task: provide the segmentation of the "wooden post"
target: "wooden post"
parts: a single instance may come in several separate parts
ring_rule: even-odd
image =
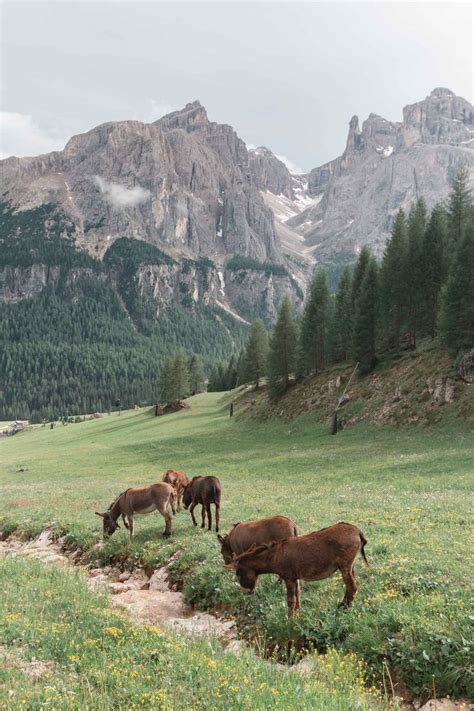
[[[229,411],[230,417],[233,417],[234,408],[234,404],[232,402],[230,405],[230,409]]]
[[[333,414],[333,418],[332,422],[331,433],[333,435],[337,434],[338,428],[337,413],[341,402],[348,388],[357,369],[360,362],[357,362],[355,366],[347,384],[342,394],[339,399]]]

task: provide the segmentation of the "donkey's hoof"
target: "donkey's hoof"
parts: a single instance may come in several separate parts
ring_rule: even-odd
[[[163,537],[167,538],[171,536],[171,532],[164,532],[163,535]]]

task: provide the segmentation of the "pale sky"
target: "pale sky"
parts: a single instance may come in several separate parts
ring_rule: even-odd
[[[1,4],[1,155],[32,155],[62,148],[69,137],[106,121],[132,119],[151,121],[198,98],[205,107],[211,120],[231,124],[248,145],[264,145],[305,171],[339,155],[343,151],[350,117],[356,113],[362,122],[372,111],[390,120],[401,120],[403,106],[422,99],[435,87],[445,86],[472,102],[472,7],[470,3],[445,2],[218,2],[56,2],[5,0]]]

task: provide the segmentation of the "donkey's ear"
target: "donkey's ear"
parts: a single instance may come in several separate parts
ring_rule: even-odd
[[[95,514],[103,518],[105,518],[105,514],[103,513],[95,512]]]
[[[220,543],[223,544],[224,542],[224,538],[219,534],[217,534],[217,538]]]
[[[224,565],[224,568],[229,569],[237,569],[238,567],[238,563],[234,561],[230,563]]]

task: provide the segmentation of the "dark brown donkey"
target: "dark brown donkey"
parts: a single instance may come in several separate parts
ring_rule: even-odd
[[[360,552],[367,566],[368,564],[363,548],[367,542],[360,529],[351,524],[341,522],[334,525],[306,535],[293,537],[279,543],[256,546],[236,557],[224,567],[235,569],[243,594],[253,594],[258,576],[271,573],[279,575],[286,582],[289,614],[291,618],[300,607],[299,580],[312,581],[326,579],[340,569],[345,585],[345,595],[341,605],[347,607],[351,604],[357,589],[353,568],[356,557]]]
[[[218,535],[218,539],[221,545],[221,550],[225,563],[230,563],[233,559],[233,554],[238,555],[248,550],[252,545],[256,545],[273,542],[279,542],[288,538],[298,535],[297,527],[291,519],[285,516],[271,516],[259,520],[234,524],[233,527],[227,535],[223,536]]]
[[[181,509],[181,502],[185,487],[189,484],[189,480],[186,474],[180,471],[168,469],[164,475],[162,481],[171,484],[174,488],[177,505],[177,511],[179,512]],[[174,508],[173,511],[174,514]]]
[[[207,512],[208,526],[208,530],[212,530],[212,525],[211,504],[215,504],[216,522],[216,533],[219,529],[221,490],[221,486],[218,478],[213,476],[198,476],[193,478],[184,490],[183,499],[183,504],[186,509],[189,507],[194,526],[198,526],[194,514],[194,509],[198,504],[202,504],[201,515],[202,521],[201,528],[205,528],[205,517]]]
[[[105,537],[111,536],[119,526],[117,519],[122,516],[125,527],[129,530],[130,539],[133,535],[133,515],[138,514],[146,514],[158,510],[166,521],[164,536],[170,536],[172,519],[167,509],[174,496],[174,489],[169,483],[160,482],[151,485],[142,487],[130,488],[119,495],[106,512],[102,513],[96,512],[97,515],[103,518],[103,532]]]

